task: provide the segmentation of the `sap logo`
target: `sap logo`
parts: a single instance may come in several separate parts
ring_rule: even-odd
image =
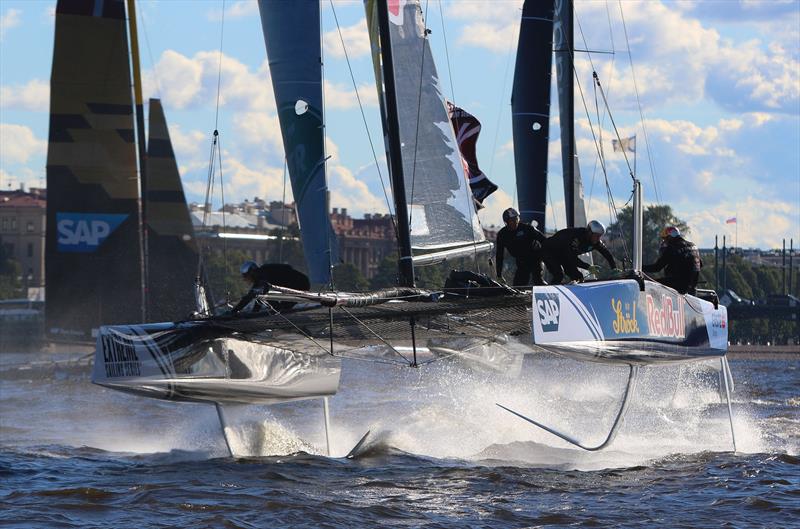
[[[535,302],[541,325],[544,332],[558,331],[560,312],[560,302],[558,293],[544,294],[537,294],[535,296]]]
[[[56,213],[58,251],[64,252],[89,253],[95,252],[110,234],[127,218],[128,214],[63,213]]]

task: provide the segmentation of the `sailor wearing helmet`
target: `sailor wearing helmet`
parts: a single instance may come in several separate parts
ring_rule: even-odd
[[[662,241],[659,252],[659,258],[655,263],[643,266],[642,271],[648,273],[653,273],[665,268],[664,275],[659,282],[676,290],[682,294],[688,293],[694,295],[702,266],[702,262],[697,249],[693,243],[683,238],[678,228],[674,226],[667,226],[661,230],[660,236]]]
[[[560,230],[546,240],[543,246],[544,250],[544,261],[549,271],[553,275],[552,282],[559,285],[562,281],[565,273],[574,281],[583,281],[583,275],[577,268],[589,270],[591,274],[596,274],[598,267],[587,263],[580,259],[579,255],[595,250],[605,257],[612,269],[616,270],[616,264],[613,256],[601,240],[601,236],[605,233],[605,227],[598,220],[591,220],[586,227],[568,228]]]
[[[516,286],[543,285],[541,265],[542,264],[541,249],[545,236],[534,227],[520,221],[518,212],[513,208],[509,208],[504,211],[502,216],[505,226],[497,233],[496,244],[496,271],[498,279],[503,280],[502,274],[504,257],[506,249],[516,262],[516,270],[512,284]]]

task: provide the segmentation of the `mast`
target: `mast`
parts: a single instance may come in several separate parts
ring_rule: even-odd
[[[380,47],[383,66],[384,92],[386,113],[386,124],[388,140],[389,166],[395,205],[398,231],[399,257],[399,285],[413,288],[415,282],[412,259],[410,230],[403,170],[399,123],[397,113],[397,99],[395,89],[395,82],[388,14],[387,2],[383,0],[377,0]]]
[[[536,221],[539,230],[544,232],[546,201],[549,136],[554,4],[553,0],[526,0],[523,6],[511,101],[515,167],[520,214],[523,222]]]
[[[586,218],[580,173],[575,145],[574,114],[574,51],[573,18],[574,13],[572,0],[555,0],[556,17],[554,25],[555,58],[556,62],[562,149],[562,161],[567,227],[586,226]]]
[[[136,21],[135,0],[127,0],[128,16],[132,62],[136,130],[139,165],[139,209],[140,243],[141,295],[142,299],[141,308],[142,321],[147,321],[147,279],[148,239],[146,217],[146,194],[147,190],[146,169],[146,147],[141,76],[139,60],[138,39]]]

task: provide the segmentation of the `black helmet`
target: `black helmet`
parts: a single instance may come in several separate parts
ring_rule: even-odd
[[[240,272],[242,276],[246,276],[255,271],[258,267],[257,263],[253,261],[247,261],[242,264],[240,268]]]
[[[513,218],[519,218],[519,213],[513,208],[508,208],[503,212],[502,217],[503,221],[506,222]]]

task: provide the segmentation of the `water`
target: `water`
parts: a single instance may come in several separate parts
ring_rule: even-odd
[[[736,386],[733,403],[737,452],[733,454],[726,406],[720,402],[716,374],[705,366],[644,369],[625,423],[609,449],[595,453],[581,451],[494,406],[495,401],[570,433],[588,444],[601,442],[614,419],[627,370],[538,356],[528,358],[519,379],[474,372],[450,362],[415,370],[346,360],[340,393],[331,400],[333,458],[326,457],[320,400],[228,411],[236,420],[231,442],[236,451],[248,457],[230,458],[213,406],[160,402],[111,391],[89,384],[89,361],[77,354],[49,355],[3,354],[0,359],[0,525],[12,527],[520,527],[566,525],[636,527],[800,527],[800,356],[730,359]],[[354,460],[342,458],[368,428],[372,432]]]

